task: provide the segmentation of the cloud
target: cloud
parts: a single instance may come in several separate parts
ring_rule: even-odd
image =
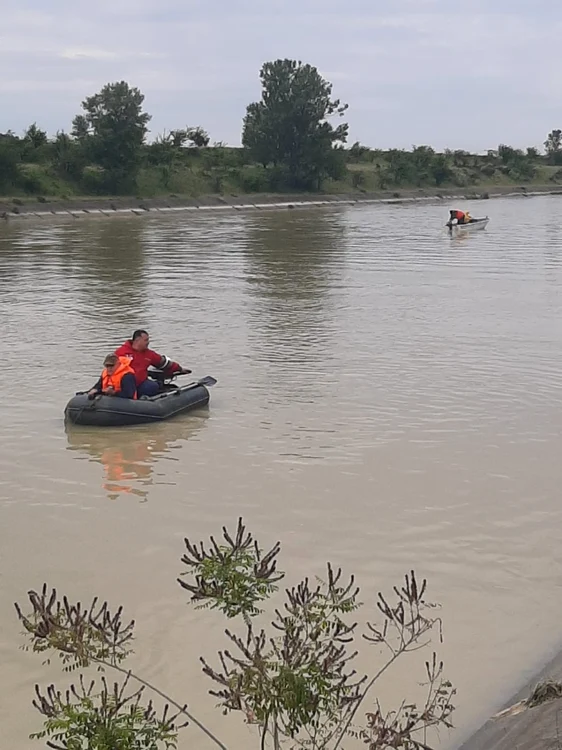
[[[119,55],[115,51],[84,47],[80,48],[73,48],[65,49],[60,53],[60,57],[71,60],[78,59],[105,60],[118,59]]]
[[[82,100],[109,81],[125,79],[145,92],[153,133],[187,124],[201,124],[210,131],[213,139],[238,143],[245,106],[260,95],[258,72],[264,61],[289,56],[314,64],[334,85],[334,96],[349,103],[350,138],[375,146],[409,147],[413,143],[481,150],[496,146],[500,140],[520,147],[543,142],[547,131],[558,125],[558,102],[562,94],[559,43],[562,26],[562,5],[556,0],[472,0],[470,7],[451,10],[450,0],[349,0],[343,6],[339,0],[271,0],[266,3],[256,0],[213,0],[206,4],[189,0],[99,0],[94,6],[85,0],[52,0],[47,6],[38,0],[27,0],[4,9],[0,43],[0,66],[9,73],[0,80],[3,101],[0,130],[20,130],[35,120],[51,132],[68,127]]]

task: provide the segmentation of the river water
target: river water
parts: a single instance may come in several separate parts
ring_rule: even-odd
[[[360,618],[374,616],[376,591],[388,591],[412,567],[429,581],[428,597],[442,604],[445,671],[458,688],[456,730],[441,737],[441,747],[453,747],[493,711],[559,647],[562,606],[560,393],[562,365],[562,236],[557,197],[495,200],[473,206],[474,215],[486,209],[493,219],[485,231],[452,240],[442,227],[449,207],[442,204],[345,207],[94,220],[69,223],[14,222],[0,228],[0,316],[4,356],[0,446],[0,735],[11,750],[41,745],[26,738],[42,721],[30,705],[35,682],[65,685],[70,678],[23,651],[12,603],[45,582],[85,602],[96,594],[124,607],[138,621],[136,668],[189,706],[234,747],[255,746],[238,717],[222,717],[199,670],[198,656],[210,658],[222,644],[223,621],[217,613],[194,611],[176,582],[185,535],[200,540],[243,517],[264,546],[282,541],[281,565],[291,583],[306,575],[321,575],[326,559],[356,574],[365,604]],[[62,410],[71,394],[94,383],[105,354],[124,341],[135,327],[148,327],[154,347],[202,375],[216,376],[209,409],[156,427],[119,430],[65,429]],[[387,702],[407,696],[418,675],[405,660],[379,696]],[[212,747],[196,728],[186,730],[181,747]]]

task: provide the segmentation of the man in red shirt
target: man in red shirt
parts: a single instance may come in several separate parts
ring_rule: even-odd
[[[132,338],[116,349],[115,354],[119,357],[130,357],[130,367],[134,370],[137,387],[137,394],[139,398],[144,395],[153,396],[159,392],[160,388],[158,382],[148,379],[147,371],[150,366],[164,371],[165,375],[170,375],[174,373],[183,374],[191,373],[192,371],[183,367],[177,363],[172,361],[167,357],[149,349],[149,333],[141,328],[133,332]]]

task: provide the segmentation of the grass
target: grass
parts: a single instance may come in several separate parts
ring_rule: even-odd
[[[188,199],[203,196],[269,194],[275,193],[268,181],[268,174],[263,167],[256,165],[221,166],[215,167],[196,163],[168,169],[160,166],[146,167],[140,170],[135,198],[142,199],[174,197]],[[495,188],[550,186],[554,189],[562,182],[562,171],[557,167],[538,164],[534,179],[525,181],[514,180],[498,168],[492,175],[484,174],[481,170],[473,168],[456,168],[454,181],[437,186],[423,182],[419,184],[381,185],[381,163],[349,163],[345,176],[339,180],[326,181],[322,191],[328,194],[342,194],[385,193],[397,197],[403,192],[430,195],[469,189],[481,192]],[[97,195],[86,195],[76,182],[56,176],[47,165],[27,163],[20,166],[25,179],[22,189],[5,198],[0,197],[0,203],[22,205],[26,203],[88,200],[95,201],[119,200],[117,196]],[[290,194],[290,190],[283,190],[283,194]]]

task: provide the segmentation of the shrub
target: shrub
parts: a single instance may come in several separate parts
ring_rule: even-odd
[[[354,618],[362,605],[353,575],[346,581],[341,570],[328,563],[325,580],[312,585],[308,578],[286,589],[271,623],[264,622],[262,604],[279,593],[279,583],[286,575],[277,568],[281,546],[278,542],[265,552],[240,521],[233,536],[223,527],[223,541],[210,540],[208,545],[185,540],[184,569],[178,582],[196,608],[212,608],[222,613],[230,621],[239,621],[239,632],[226,629],[228,648],[218,654],[217,667],[202,657],[203,673],[216,685],[211,691],[225,713],[235,711],[258,729],[262,749],[270,738],[275,750],[279,750],[283,741],[313,750],[337,750],[348,735],[358,737],[373,750],[391,747],[406,750],[428,750],[427,729],[451,726],[455,689],[443,676],[443,665],[434,654],[426,663],[427,697],[422,707],[404,702],[398,710],[383,714],[377,701],[372,712],[364,704],[379,679],[397,659],[426,645],[433,630],[441,631],[441,622],[425,598],[426,584],[410,571],[401,587],[395,587],[391,598],[379,592],[375,610],[380,622],[366,621],[361,638],[386,654],[380,667],[370,676],[358,674],[354,667],[359,627]],[[34,705],[44,717],[44,730],[33,735],[62,750],[85,748],[92,750],[155,750],[176,747],[177,734],[187,718],[223,750],[227,748],[188,709],[121,665],[132,652],[135,622],[124,622],[122,606],[115,611],[94,599],[90,607],[74,604],[45,585],[40,592],[29,591],[29,612],[15,606],[32,650],[44,654],[57,652],[66,671],[100,666],[117,672],[126,679],[111,688],[103,677],[100,686],[81,675],[65,695],[51,685],[45,691],[37,687]],[[131,693],[128,685],[133,680],[155,691],[177,711],[170,717],[167,704],[162,715],[156,716],[151,704],[142,705],[143,690]],[[366,711],[364,723],[357,725],[359,710]]]

